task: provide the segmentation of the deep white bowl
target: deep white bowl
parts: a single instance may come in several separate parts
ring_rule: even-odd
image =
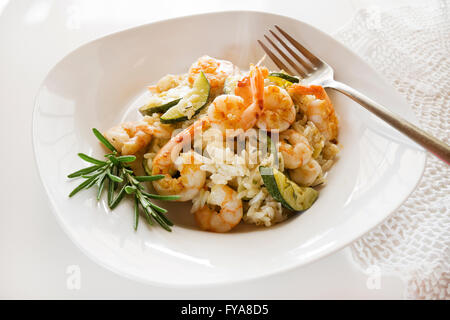
[[[344,96],[331,93],[340,122],[339,140],[343,147],[338,160],[328,175],[328,183],[311,209],[271,228],[242,225],[226,235],[199,231],[195,226],[187,204],[166,204],[176,225],[170,234],[159,227],[149,227],[142,221],[137,232],[132,229],[132,204],[127,200],[111,212],[104,201],[96,202],[94,190],[83,191],[70,200],[67,195],[79,181],[68,181],[67,174],[85,165],[75,154],[82,152],[101,157],[104,152],[91,132],[93,127],[103,130],[124,120],[138,118],[137,107],[147,85],[153,83],[165,74],[186,72],[192,62],[204,54],[229,60],[244,68],[260,59],[263,53],[256,42],[270,26],[278,24],[335,68],[336,78],[356,88],[410,120],[416,122],[412,112],[403,99],[372,69],[357,56],[331,37],[303,22],[277,15],[257,12],[224,12],[191,16],[154,23],[112,34],[84,45],[69,54],[50,71],[37,96],[33,122],[33,136],[36,159],[42,181],[56,216],[62,227],[83,252],[103,266],[125,276],[147,282],[175,286],[188,286],[235,282],[264,276],[305,264],[336,251],[361,236],[382,221],[402,203],[418,182],[424,168],[425,154],[421,149]],[[267,67],[275,68],[268,60]]]

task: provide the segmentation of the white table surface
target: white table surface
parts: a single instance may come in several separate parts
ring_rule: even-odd
[[[372,289],[367,285],[368,275],[352,262],[351,253],[349,247],[310,265],[264,279],[231,286],[220,286],[198,289],[177,289],[144,285],[119,276],[99,266],[86,257],[69,239],[56,222],[40,182],[34,160],[31,137],[31,122],[35,96],[42,80],[53,65],[68,53],[83,43],[115,31],[158,20],[196,13],[239,9],[264,11],[286,15],[305,21],[331,34],[347,23],[358,9],[374,5],[385,8],[403,5],[412,1],[343,0],[339,1],[273,1],[269,0],[255,1],[230,0],[222,1],[160,1],[51,0],[17,1],[0,0],[0,135],[1,139],[0,182],[0,299],[105,299],[109,298],[140,299],[324,299],[402,299],[404,285],[399,276],[382,274],[379,289]],[[67,286],[67,268],[72,265],[79,265],[81,273],[81,286],[79,290],[69,290]]]

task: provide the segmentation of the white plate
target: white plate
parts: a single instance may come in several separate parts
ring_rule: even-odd
[[[328,184],[321,192],[318,200],[310,210],[272,228],[240,226],[233,232],[225,234],[202,232],[197,229],[185,203],[170,205],[170,216],[177,223],[171,234],[158,227],[149,227],[142,221],[137,232],[132,229],[133,216],[131,202],[125,201],[113,211],[108,210],[104,199],[98,203],[95,199],[95,190],[83,191],[70,200],[67,195],[79,181],[69,181],[65,175],[85,165],[75,154],[81,151],[101,158],[103,151],[91,132],[92,126],[103,130],[125,119],[138,118],[136,108],[146,86],[168,73],[184,73],[195,59],[204,54],[230,60],[245,68],[259,59],[263,53],[256,42],[271,25],[278,24],[332,65],[335,69],[336,78],[355,87],[410,120],[416,122],[412,112],[401,97],[373,70],[354,54],[329,36],[307,24],[287,17],[257,12],[225,12],[191,16],[154,23],[116,33],[86,44],[69,54],[50,71],[37,96],[33,122],[33,136],[36,159],[42,181],[58,220],[71,239],[91,258],[107,268],[128,277],[151,283],[173,286],[188,286],[235,282],[264,276],[305,264],[336,251],[361,236],[382,221],[402,203],[418,182],[424,168],[425,154],[421,149],[344,96],[331,94],[340,122],[340,141],[343,147],[338,160],[328,176]]]

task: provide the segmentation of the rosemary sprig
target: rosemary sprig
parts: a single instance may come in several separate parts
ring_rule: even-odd
[[[168,196],[153,194],[146,192],[142,182],[155,181],[164,178],[164,175],[141,176],[136,176],[127,164],[136,160],[136,156],[120,156],[114,147],[98,130],[94,128],[92,133],[112,152],[105,155],[106,160],[100,160],[79,152],[78,156],[85,161],[93,164],[92,166],[81,169],[68,175],[68,178],[75,178],[80,177],[86,179],[82,183],[75,188],[69,195],[70,198],[82,190],[88,189],[93,186],[97,186],[97,200],[100,199],[105,187],[109,190],[107,192],[108,206],[113,210],[127,194],[134,196],[134,228],[136,231],[139,223],[140,212],[142,212],[147,222],[152,226],[155,221],[168,231],[170,231],[173,224],[166,216],[167,210],[158,206],[150,201],[156,199],[168,201],[180,199],[175,195]],[[116,190],[119,190],[116,195]]]

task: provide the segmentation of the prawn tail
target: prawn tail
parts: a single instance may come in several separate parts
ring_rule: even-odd
[[[264,76],[260,68],[259,67],[251,66],[250,75],[250,80],[251,84],[253,101],[257,108],[258,114],[263,111],[264,102],[263,104],[264,90]]]

